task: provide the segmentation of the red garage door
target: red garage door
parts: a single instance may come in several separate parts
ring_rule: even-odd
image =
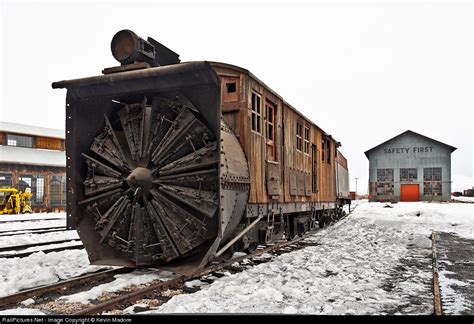
[[[412,202],[413,201],[419,201],[419,185],[417,184],[402,184],[400,190],[400,201]]]

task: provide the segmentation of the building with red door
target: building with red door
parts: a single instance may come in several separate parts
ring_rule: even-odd
[[[430,201],[434,200],[449,201],[451,196],[451,154],[456,148],[420,134],[408,130],[380,144],[365,152],[365,154],[369,160],[369,193],[372,201]]]

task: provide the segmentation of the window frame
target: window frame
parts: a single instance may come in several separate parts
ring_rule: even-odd
[[[256,134],[263,135],[262,132],[262,96],[254,90],[252,90],[251,93],[251,119],[250,117],[251,125],[251,131]]]
[[[276,150],[276,142],[277,134],[276,130],[277,110],[277,105],[267,99],[265,102],[265,139],[267,149],[270,148],[271,152],[271,156],[267,155],[267,159],[270,159],[272,161],[277,161]],[[270,118],[268,118],[271,117],[271,121]],[[270,136],[268,136],[271,135],[271,139]],[[268,154],[268,149],[267,152]]]
[[[303,125],[298,120],[296,123],[296,149],[298,152],[302,152],[303,150]]]
[[[310,137],[311,134],[310,127],[306,125],[304,125],[303,130],[304,139],[303,140],[303,151],[305,155],[309,155],[310,154],[309,152],[311,144]]]

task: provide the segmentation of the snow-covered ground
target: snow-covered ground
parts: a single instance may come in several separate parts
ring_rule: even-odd
[[[73,230],[65,231],[42,233],[35,234],[33,233],[27,233],[20,235],[8,236],[4,236],[0,237],[0,247],[6,247],[22,245],[44,242],[64,240],[70,240],[79,238],[77,231]]]
[[[429,235],[433,230],[454,232],[463,237],[473,238],[474,223],[473,206],[469,204],[420,203],[391,204],[377,203],[360,204],[351,216],[334,225],[315,234],[308,238],[322,244],[276,257],[273,261],[252,267],[243,272],[223,277],[193,294],[175,296],[167,303],[149,313],[300,313],[323,314],[432,314],[432,295],[431,242]]]
[[[64,211],[60,213],[42,213],[24,214],[16,215],[18,214],[5,215],[1,215],[0,217],[0,221],[9,221],[28,220],[32,220],[51,219],[55,218],[60,219],[65,219],[66,215]],[[33,224],[35,223],[34,221]]]
[[[59,218],[54,220],[39,220],[32,222],[4,222],[0,223],[0,231],[5,232],[1,235],[7,234],[7,231],[13,231],[22,232],[19,230],[38,229],[53,227],[66,226],[66,222],[65,218]]]
[[[84,250],[65,250],[67,251],[56,252],[45,254],[42,252],[35,253],[27,257],[21,258],[2,259],[0,266],[0,297],[12,294],[22,290],[52,283],[102,269],[112,267],[96,266],[90,266],[87,254]],[[18,218],[44,219],[55,218],[59,218],[56,220],[50,220],[44,221],[0,223],[0,231],[28,228],[34,228],[65,225],[65,213],[42,213],[40,214],[18,215],[6,215],[2,216],[1,220],[10,220]],[[0,237],[0,247],[4,247],[43,242],[71,239],[77,239],[78,235],[76,231],[65,231],[40,234],[25,233],[21,235],[7,236]],[[47,248],[48,246],[27,249],[30,250]],[[70,243],[63,243],[63,245],[77,244],[80,242]],[[22,250],[23,253],[28,250]],[[58,247],[62,245],[54,245]]]
[[[474,205],[455,203],[369,203],[365,201],[355,201],[351,207],[357,206],[350,216],[331,226],[309,236],[306,240],[315,241],[320,244],[278,256],[269,262],[250,267],[242,272],[234,274],[227,273],[210,284],[194,280],[186,285],[191,286],[201,286],[202,290],[195,293],[175,296],[170,301],[149,313],[298,313],[321,314],[431,314],[433,310],[432,281],[432,253],[430,236],[432,231],[452,233],[465,240],[474,240]],[[100,268],[88,265],[86,252],[77,250],[46,254],[37,253],[27,258],[5,260],[0,266],[0,296],[33,286],[53,282]],[[472,308],[471,296],[463,296],[458,287],[472,286],[472,281],[451,280],[449,272],[440,269],[442,299],[450,302],[442,306],[446,314],[460,314]],[[142,284],[158,278],[148,274],[142,277],[131,274],[116,275],[116,280],[77,294],[62,297],[60,301],[86,303],[104,293],[121,290],[132,284]],[[40,310],[30,309],[12,309],[0,314],[18,314],[29,312],[40,315]],[[133,312],[134,307],[130,307],[126,312]]]
[[[37,287],[43,285],[49,284],[81,275],[85,273],[97,271],[101,269],[113,268],[105,266],[90,266],[86,251],[84,250],[64,250],[66,251],[53,252],[46,254],[42,252],[35,253],[27,257],[21,258],[2,259],[0,266],[0,297],[12,294],[25,289]]]
[[[0,231],[19,230],[23,229],[55,227],[62,226],[66,226],[66,222],[65,213],[34,213],[36,214],[14,215],[2,215],[0,219]],[[11,232],[18,235],[7,236],[8,232],[2,233],[5,236],[0,236],[0,247],[3,248],[5,247],[53,241],[78,239],[79,237],[76,231],[71,230],[69,231],[64,231],[43,233]],[[14,220],[19,220],[28,219],[35,221],[29,222],[14,222]],[[40,248],[31,248],[28,250],[37,250],[45,248],[44,246]],[[51,219],[55,217],[55,220],[43,220],[46,219]],[[8,254],[12,252],[4,252]],[[26,253],[26,250],[21,251]]]
[[[451,197],[453,201],[465,202],[470,203],[474,203],[474,197],[467,197],[463,196],[457,197],[453,196]]]
[[[28,252],[40,251],[48,249],[64,247],[70,246],[81,245],[83,244],[79,241],[77,241],[72,240],[66,242],[60,243],[50,244],[38,246],[33,246],[25,249],[19,250],[15,250],[1,251],[0,253],[0,257],[4,255],[21,254]]]
[[[157,271],[145,273],[138,271],[126,274],[121,274],[114,276],[115,280],[111,282],[99,285],[89,290],[70,295],[60,297],[59,300],[63,302],[88,304],[91,301],[96,299],[106,293],[119,291],[132,285],[139,285],[148,283],[157,280],[168,280],[176,277],[171,272],[163,271]]]

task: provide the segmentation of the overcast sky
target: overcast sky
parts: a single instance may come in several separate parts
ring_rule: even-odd
[[[110,40],[119,29],[131,29],[144,38],[151,36],[179,54],[182,61],[207,60],[226,62],[248,69],[314,122],[342,143],[341,151],[349,160],[351,190],[355,189],[355,178],[358,177],[358,193],[367,193],[368,167],[365,151],[409,129],[458,148],[452,155],[452,190],[460,190],[473,187],[472,38],[472,5],[470,1],[433,1],[360,2],[347,0],[343,2],[331,1],[302,2],[252,1],[235,3],[209,2],[153,2],[47,1],[2,1],[1,46],[1,97],[0,120],[53,128],[64,129],[65,90],[51,90],[52,81],[98,75],[103,68],[117,65],[110,52]]]

